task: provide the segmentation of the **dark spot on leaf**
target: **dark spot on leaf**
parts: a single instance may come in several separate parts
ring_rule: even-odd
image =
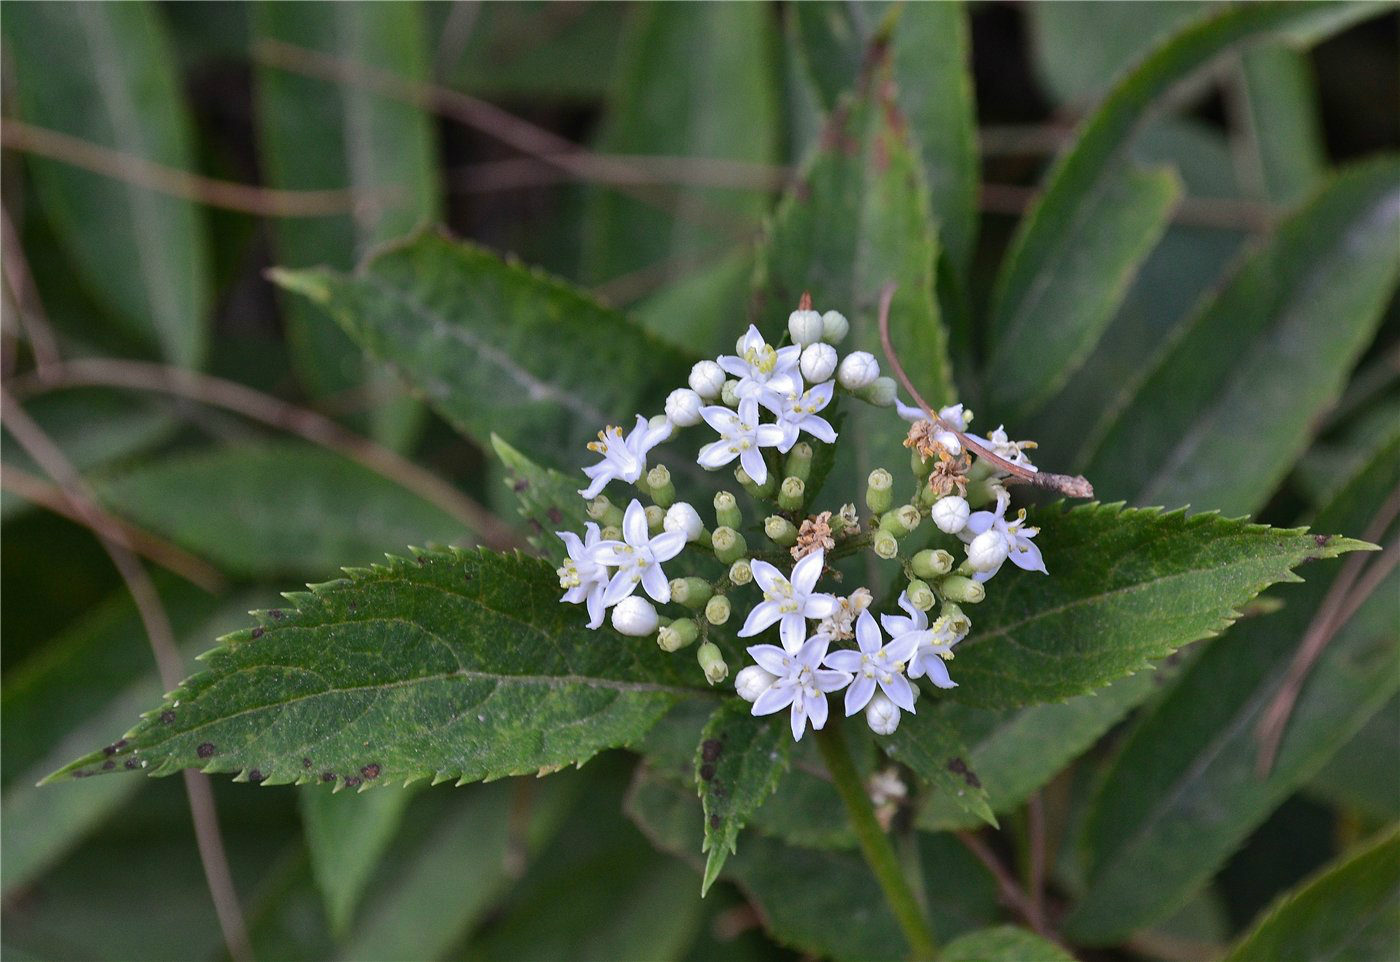
[[[280,620],[285,616],[281,609],[272,609],[268,612],[269,616],[275,620]]]
[[[1314,540],[1319,547],[1327,546],[1331,539],[1331,535],[1322,534],[1314,535]]]
[[[548,517],[552,524],[558,525],[562,523],[564,519],[562,511],[556,507],[550,507],[547,512]]]
[[[160,714],[159,719],[162,724],[172,724],[175,720],[175,713],[171,710],[165,710]]]
[[[711,828],[716,830],[720,827],[721,821],[719,814],[712,814],[709,819],[709,824]]]
[[[71,773],[73,778],[80,778],[87,777],[90,773],[84,770],[76,770]]]
[[[304,768],[308,768],[312,767],[312,760],[308,757],[304,757],[302,760],[302,764]]]
[[[264,627],[256,627],[251,631],[250,635],[252,639],[258,639],[264,635],[265,631]]]
[[[512,490],[518,494],[528,489],[530,485],[528,480],[521,478],[516,478],[512,485]]]
[[[352,601],[348,603],[348,610],[352,613],[357,612],[358,608],[357,602]]]
[[[971,787],[976,788],[981,788],[982,784],[979,778],[973,771],[969,770],[964,773],[965,782]]]
[[[344,783],[346,787],[355,787],[361,784],[361,779],[357,777],[345,777]]]
[[[331,772],[326,772],[321,775],[321,780],[327,783],[334,782],[337,776]]]
[[[203,758],[211,757],[215,752],[215,746],[209,742],[204,742],[199,745],[196,750],[198,757]]]
[[[421,556],[416,556],[415,559],[416,563],[421,567],[425,566],[427,563],[427,559]]]
[[[722,749],[722,743],[716,739],[707,739],[702,743],[701,750],[701,754],[703,761],[710,762],[716,761],[720,756]]]
[[[248,782],[256,784],[264,780],[267,777],[257,769],[252,769],[248,775]]]
[[[966,772],[967,768],[965,762],[960,758],[956,757],[948,759],[947,766],[948,770],[957,774],[962,774]]]
[[[120,739],[114,743],[114,748],[119,750],[127,746],[128,742],[125,738]]]
[[[533,532],[537,534],[542,534],[544,530],[543,527],[538,520],[531,518],[533,519],[529,519],[529,524]]]
[[[103,751],[105,755],[110,756],[116,753],[118,749],[116,745],[115,744],[104,747]]]
[[[139,767],[139,762],[134,758],[127,758],[124,763],[124,767],[128,770],[133,770]]]
[[[699,773],[702,780],[709,781],[715,777],[715,765],[707,763],[701,766]]]
[[[109,759],[102,764],[102,770],[107,771],[114,769],[116,765],[115,761]]]
[[[464,571],[464,581],[468,582],[472,581],[474,577],[472,572],[468,571]]]
[[[367,779],[372,780],[378,778],[381,772],[380,764],[372,763],[361,768],[361,774]]]

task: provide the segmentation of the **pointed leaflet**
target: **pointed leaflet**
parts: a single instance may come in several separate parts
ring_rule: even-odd
[[[196,167],[191,119],[181,97],[180,82],[159,8],[151,3],[22,4],[5,12],[4,33],[20,118],[25,121],[142,161],[190,172]],[[209,259],[202,210],[189,201],[38,156],[28,161],[44,213],[71,254],[80,279],[122,323],[175,364],[194,367],[203,359],[207,337],[205,313],[210,299]]]
[[[579,608],[559,603],[558,582],[546,561],[482,551],[422,552],[369,569],[352,569],[344,579],[288,596],[296,607],[259,612],[260,627],[235,633],[206,655],[207,669],[184,682],[126,736],[127,744],[108,756],[100,751],[73,763],[51,778],[94,773],[109,756],[121,768],[129,758],[164,776],[187,766],[270,783],[324,781],[348,788],[427,777],[473,781],[582,763],[604,748],[618,746],[643,734],[675,701],[698,694],[682,680],[675,663],[644,639],[624,639],[609,630],[589,631]]]
[[[934,787],[938,798],[993,826],[998,824],[988,803],[987,793],[974,767],[969,765],[969,753],[958,732],[932,704],[926,703],[922,711],[903,715],[895,732],[878,742],[891,758],[908,766],[914,773]]]
[[[420,106],[356,83],[311,76],[264,62],[255,67],[259,153],[269,185],[284,189],[349,191],[355,198],[354,211],[341,216],[279,219],[273,224],[276,262],[289,267],[327,266],[348,269],[373,246],[442,218],[433,118]],[[271,3],[250,8],[257,41],[287,44],[390,75],[405,83],[424,83],[428,78],[428,44],[420,5],[385,3],[343,4]],[[325,313],[298,298],[284,298],[292,358],[300,378],[314,396],[334,395],[362,386],[367,379],[393,397],[402,391],[384,371],[367,368],[363,353]],[[414,436],[423,413],[417,404],[397,397],[370,409],[374,435],[398,448]]]
[[[324,269],[273,272],[274,281],[323,305],[367,351],[391,363],[446,420],[485,447],[494,431],[513,445],[550,454],[555,462],[581,463],[588,454],[583,445],[610,422],[629,426],[635,413],[660,414],[667,392],[685,384],[691,359],[661,344],[616,312],[607,309],[562,282],[502,260],[480,248],[426,232],[380,251],[351,275]]]
[[[1282,962],[1294,959],[1322,959],[1357,962],[1386,958],[1400,943],[1400,833],[1393,828],[1326,868],[1323,872],[1280,899],[1226,957],[1226,962]]]
[[[770,796],[787,770],[792,741],[783,725],[770,718],[752,716],[748,702],[731,698],[713,714],[703,729],[695,758],[695,774],[704,813],[704,843],[701,850],[708,853],[702,884],[702,896],[717,878],[728,856],[735,851],[738,834],[748,819]]]
[[[579,482],[576,476],[567,476],[557,471],[536,464],[497,435],[491,434],[491,444],[506,469],[506,481],[519,504],[519,512],[531,529],[528,538],[531,546],[553,561],[561,563],[567,555],[567,548],[555,532],[566,530],[581,534],[588,519],[584,503],[578,495]]]
[[[1030,931],[1012,926],[998,926],[964,934],[948,944],[939,954],[939,959],[945,962],[1073,962],[1073,958],[1059,946]]]
[[[997,417],[1011,419],[1029,412],[1058,388],[1087,357],[1124,296],[1129,282],[1165,225],[1176,186],[1168,174],[1134,171],[1125,155],[1130,142],[1165,91],[1233,45],[1261,34],[1318,15],[1314,5],[1257,3],[1214,12],[1181,30],[1126,75],[1084,126],[1074,146],[1058,160],[1048,177],[1046,190],[1020,228],[998,278],[991,311],[994,340],[984,379]]]
[[[1294,708],[1274,766],[1265,779],[1255,774],[1260,745],[1254,733],[1337,570],[1329,565],[1305,585],[1278,593],[1286,605],[1279,613],[1243,621],[1210,645],[1134,731],[1106,776],[1083,830],[1090,885],[1085,896],[1066,922],[1066,931],[1079,941],[1110,943],[1172,911],[1211,877],[1237,846],[1359,729],[1400,685],[1400,653],[1393,611],[1400,575],[1393,572],[1335,637],[1311,670]],[[1400,445],[1395,445],[1317,517],[1324,529],[1364,530],[1400,475]]]
[[[1306,561],[1336,556],[1365,546],[1351,539],[1309,534],[1305,529],[1276,529],[1218,517],[1090,504],[1065,511],[1051,506],[1032,515],[1049,576],[1004,568],[983,603],[969,610],[973,631],[957,648],[951,672],[959,687],[942,693],[945,697],[981,707],[1011,707],[1067,699],[1141,670],[1185,644],[1219,633],[1235,619],[1241,606],[1274,582],[1300,580],[1291,570]]]
[[[1105,496],[1125,497],[1141,503],[1188,502],[1232,512],[1254,511],[1263,504],[1307,445],[1316,416],[1339,397],[1348,372],[1372,336],[1400,272],[1400,163],[1387,159],[1361,165],[1337,177],[1268,242],[1165,350],[1126,406],[1112,412],[1086,469]]]

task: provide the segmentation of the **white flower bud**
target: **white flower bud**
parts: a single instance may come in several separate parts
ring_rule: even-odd
[[[740,381],[731,378],[724,383],[721,390],[720,400],[725,405],[733,408],[737,408],[740,400],[737,391]]]
[[[843,315],[836,311],[832,310],[824,313],[822,317],[823,325],[823,332],[822,339],[828,343],[833,344],[840,343],[849,333],[849,322]]]
[[[890,407],[894,405],[897,395],[897,386],[893,379],[888,377],[878,377],[861,391],[859,396],[868,403],[877,407]]]
[[[837,369],[838,357],[835,348],[825,343],[814,343],[807,346],[800,355],[800,370],[803,377],[809,384],[818,384],[829,380]]]
[[[683,388],[674,390],[669,394],[665,404],[665,413],[672,423],[681,427],[689,427],[701,423],[702,418],[700,412],[703,403],[699,394],[693,390]]]
[[[999,567],[1008,557],[1009,550],[1005,536],[995,529],[991,529],[975,537],[967,547],[968,564],[977,572],[991,571]]]
[[[897,729],[900,719],[900,709],[886,696],[880,692],[876,692],[870,701],[866,709],[866,715],[869,726],[877,735],[890,735]]]
[[[969,504],[964,498],[956,495],[950,495],[941,498],[932,505],[931,516],[934,523],[942,532],[949,534],[956,534],[965,528],[970,512]]]
[[[855,351],[842,359],[837,370],[837,380],[842,387],[852,392],[870,385],[879,375],[879,364],[869,352]]]
[[[735,688],[740,697],[751,704],[777,681],[777,676],[771,674],[756,664],[743,669],[736,675]]]
[[[675,434],[675,425],[672,423],[667,415],[663,413],[651,417],[648,422],[648,430],[652,431],[660,429],[664,427],[666,432],[657,443],[668,440]]]
[[[703,528],[703,522],[696,510],[689,503],[677,502],[667,509],[663,523],[664,530],[668,532],[681,531],[685,533],[687,542],[694,542],[699,538]]]
[[[800,345],[807,345],[821,340],[824,332],[824,326],[822,316],[814,310],[796,310],[789,315],[788,327],[793,343]]]
[[[694,364],[687,382],[700,398],[711,401],[719,397],[721,390],[726,379],[726,374],[714,360],[704,360]]]
[[[638,637],[647,636],[657,631],[659,620],[658,614],[654,606],[644,598],[634,595],[623,599],[612,610],[611,621],[613,628],[621,634]]]

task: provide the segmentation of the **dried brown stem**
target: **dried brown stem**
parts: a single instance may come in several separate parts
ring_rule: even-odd
[[[36,370],[41,378],[61,359],[57,342],[32,277],[20,238],[7,208],[0,207],[0,252],[3,256],[4,279],[10,290],[21,322],[32,351]]]
[[[618,186],[678,186],[763,191],[782,189],[795,173],[789,167],[723,159],[657,155],[615,155],[594,153],[593,157],[608,164],[607,168],[595,171],[592,182]],[[483,192],[551,185],[574,176],[559,169],[557,155],[518,157],[459,166],[446,172],[449,188],[466,192]]]
[[[20,397],[47,389],[100,386],[168,393],[227,409],[333,450],[412,491],[452,515],[493,548],[504,550],[523,546],[517,534],[465,493],[392,451],[346,429],[329,418],[232,381],[161,364],[110,359],[67,361],[57,367],[48,381],[15,379],[13,389]]]
[[[1270,229],[1280,215],[1278,209],[1270,204],[1258,201],[1200,197],[1183,197],[1171,213],[1172,222],[1182,226],[1261,233]],[[1031,209],[1039,200],[1043,192],[1037,188],[1006,184],[982,183],[979,189],[979,208],[986,212],[1019,216]]]
[[[973,832],[962,831],[954,833],[959,842],[977,858],[995,879],[1003,902],[1023,920],[1036,933],[1049,940],[1057,940],[1055,935],[1049,928],[1034,902],[1022,889],[1014,877],[979,836]]]
[[[891,281],[881,290],[878,315],[879,331],[884,352],[897,378],[929,420],[941,429],[956,435],[964,446],[1018,481],[1075,498],[1093,498],[1093,486],[1082,476],[1071,476],[1032,470],[1001,457],[939,416],[917,390],[904,369],[893,346],[889,330],[889,312],[896,285]]]
[[[1038,792],[1031,796],[1027,805],[1027,824],[1029,840],[1029,868],[1028,891],[1029,901],[1037,918],[1044,920],[1045,916],[1046,846],[1045,816],[1042,795]]]

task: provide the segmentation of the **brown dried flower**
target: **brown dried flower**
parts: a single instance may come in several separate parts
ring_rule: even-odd
[[[807,555],[817,550],[830,551],[836,546],[830,525],[831,511],[825,511],[803,521],[799,530],[797,543],[790,549],[794,560],[800,560]]]

